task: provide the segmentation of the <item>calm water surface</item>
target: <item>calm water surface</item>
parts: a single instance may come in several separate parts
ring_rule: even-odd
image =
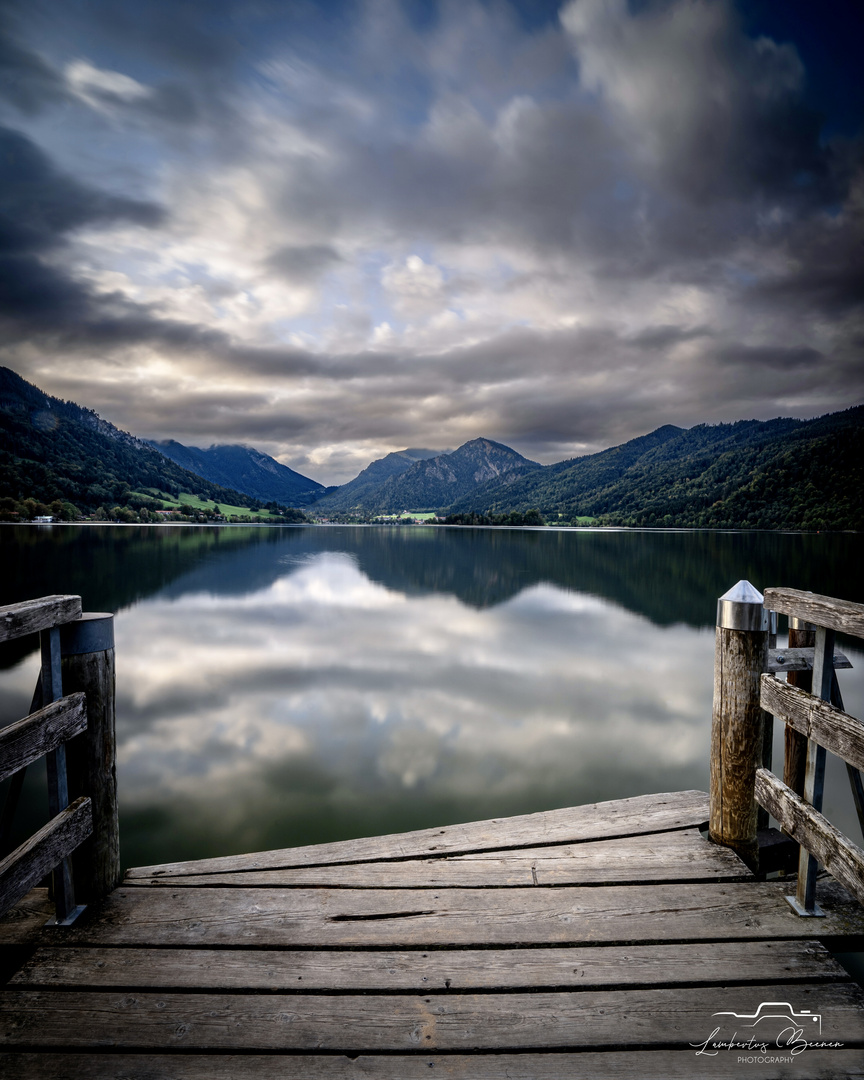
[[[122,861],[127,866],[382,833],[660,791],[707,787],[716,597],[742,577],[761,587],[781,584],[864,601],[862,536],[741,533],[302,527],[246,528],[1,526],[2,604],[55,592],[82,594],[85,609],[116,612],[117,712]],[[25,714],[39,664],[30,640],[0,656],[0,724]],[[831,761],[825,812],[854,839],[858,835],[844,770]],[[840,676],[848,710],[864,716],[864,656],[858,643],[843,641],[855,669]],[[45,818],[44,772],[31,771],[18,828],[23,836]]]

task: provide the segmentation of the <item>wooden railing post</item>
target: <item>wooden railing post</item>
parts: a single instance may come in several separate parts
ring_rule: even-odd
[[[829,628],[816,627],[811,692],[823,700],[830,701],[834,676],[833,659],[835,631]],[[815,902],[816,880],[818,869],[818,860],[802,846],[799,852],[799,865],[796,895],[786,898],[799,915],[824,917],[824,913]],[[807,739],[806,744],[806,759],[803,797],[806,803],[821,813],[823,800],[827,750],[813,739]]]
[[[71,800],[86,794],[92,801],[93,835],[73,856],[76,885],[85,901],[93,901],[108,894],[120,882],[119,832],[116,772],[114,637],[113,615],[104,613],[85,613],[79,619],[61,627],[62,673],[65,693],[83,692],[86,696],[88,730],[67,745],[68,788]]]
[[[787,725],[784,737],[784,783],[797,794],[803,797],[807,754],[807,738]],[[803,620],[790,615],[789,620],[789,648],[815,648],[815,627]],[[787,683],[798,687],[808,692],[812,690],[812,670],[792,672],[787,673]]]
[[[763,743],[763,715],[760,703],[760,677],[767,665],[768,633],[768,613],[763,609],[763,595],[747,581],[742,580],[718,600],[716,633],[710,771],[710,810],[709,833],[712,840],[734,849],[749,863],[754,864],[758,858],[757,833],[757,806],[754,799],[755,773],[762,763]]]

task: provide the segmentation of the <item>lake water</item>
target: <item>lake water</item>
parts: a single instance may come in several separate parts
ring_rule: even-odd
[[[81,593],[85,610],[116,612],[118,774],[123,867],[390,832],[668,790],[707,789],[716,598],[742,577],[758,586],[788,585],[864,602],[864,536],[854,535],[393,527],[2,527],[0,533],[3,578],[1,604],[53,593]],[[39,666],[33,641],[0,655],[0,724],[25,715]],[[860,842],[844,769],[830,761],[825,808],[830,819]],[[842,641],[855,670],[839,673],[848,711],[864,716],[864,655],[859,642]],[[45,820],[44,770],[32,769],[19,818],[20,836]]]

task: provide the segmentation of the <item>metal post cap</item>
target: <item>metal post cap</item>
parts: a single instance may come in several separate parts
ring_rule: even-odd
[[[748,581],[742,579],[718,599],[717,614],[717,626],[726,629],[750,631],[768,631],[768,612],[763,608],[764,596]]]
[[[83,614],[77,619],[60,626],[61,652],[62,656],[79,655],[106,651],[114,648],[114,626],[112,613],[91,612]]]

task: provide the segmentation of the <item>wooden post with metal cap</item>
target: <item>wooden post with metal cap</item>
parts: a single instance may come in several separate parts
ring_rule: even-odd
[[[769,620],[763,605],[763,596],[749,581],[741,580],[718,600],[716,634],[710,768],[710,804],[709,835],[713,841],[735,849],[751,866],[758,862],[757,825],[757,806],[754,799],[755,771],[762,764],[763,744],[763,714],[760,704],[760,677],[767,664]]]

